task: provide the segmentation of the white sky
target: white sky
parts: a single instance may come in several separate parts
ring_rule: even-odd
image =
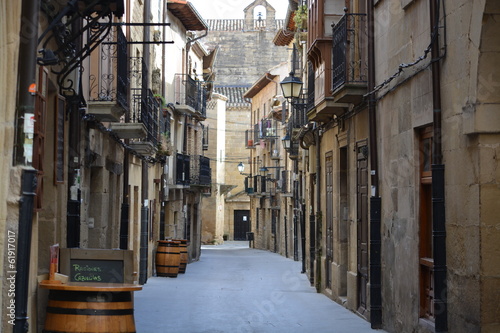
[[[255,0],[189,0],[204,19],[244,19],[243,9],[253,2]],[[267,0],[270,5],[273,6],[276,11],[276,19],[285,19],[286,13],[288,6],[288,0]]]

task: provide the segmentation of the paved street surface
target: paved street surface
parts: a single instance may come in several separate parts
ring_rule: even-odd
[[[315,291],[304,274],[300,274],[301,264],[274,253],[248,248],[248,242],[227,242],[217,246],[202,246],[201,260],[188,265],[185,274],[180,274],[177,278],[155,277],[149,278],[142,291],[135,292],[135,318],[137,333],[226,333],[303,332],[318,333],[322,332],[345,333],[384,332],[380,330],[371,330],[369,323],[348,310]]]

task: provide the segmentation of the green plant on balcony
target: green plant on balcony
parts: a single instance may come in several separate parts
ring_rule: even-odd
[[[157,150],[157,154],[160,155],[168,156],[172,155],[174,149],[172,144],[169,131],[166,131],[160,135],[160,139],[158,142]]]
[[[305,5],[300,5],[294,13],[294,15],[293,20],[294,20],[297,31],[298,32],[303,32],[307,30],[308,12],[308,10],[307,5],[303,4]]]
[[[162,110],[165,106],[166,108],[166,101],[164,97],[160,94],[154,94],[154,98],[160,103]]]

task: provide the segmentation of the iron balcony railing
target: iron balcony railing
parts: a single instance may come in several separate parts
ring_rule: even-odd
[[[126,110],[128,108],[127,95],[127,89],[129,85],[128,70],[127,41],[121,28],[114,26],[106,38],[101,44],[98,49],[96,62],[92,61],[89,70],[89,90],[88,101],[97,101],[116,102],[119,106]]]
[[[343,85],[348,84],[366,84],[367,80],[367,49],[366,44],[367,40],[366,33],[366,14],[358,13],[346,13],[333,28],[333,33],[332,37],[333,41],[332,58],[332,88],[334,91]]]
[[[175,104],[187,105],[191,107],[202,117],[206,118],[206,109],[208,94],[208,92],[205,86],[205,82],[193,79],[192,77],[186,74],[175,74],[175,84],[174,88]]]
[[[175,179],[177,185],[184,185],[186,186],[190,184],[190,160],[191,156],[178,153],[177,152],[176,159],[176,175]]]
[[[156,147],[159,143],[162,130],[165,128],[165,119],[161,112],[161,103],[155,98],[153,92],[149,89],[136,88],[131,89],[132,95],[132,107],[130,110],[129,121],[132,123],[141,123],[145,126],[147,134],[145,140],[151,143]]]
[[[273,160],[279,160],[281,156],[280,151],[280,143],[281,139],[277,138],[274,139],[270,140],[269,141],[269,147],[270,159]]]
[[[315,106],[315,74],[314,67],[311,61],[309,61],[308,64],[308,70],[307,91],[307,102],[306,111],[308,111],[312,110]]]
[[[254,178],[251,176],[246,176],[244,180],[245,192],[249,195],[255,194],[254,193],[254,188],[253,186],[254,184],[252,179]]]
[[[190,167],[190,185],[204,185],[206,186],[211,184],[211,175],[210,158],[200,155],[196,156],[193,156],[192,161]]]
[[[284,170],[282,171],[281,172],[281,177],[278,181],[277,186],[279,192],[283,194],[292,194],[292,182],[293,184],[292,175],[292,171],[290,170]]]
[[[254,125],[254,131],[253,129],[254,135],[254,145],[258,140],[265,139],[273,139],[277,137],[277,121],[273,119],[263,118],[258,123]]]
[[[292,113],[290,118],[289,119],[289,125],[292,129],[296,129],[301,127],[308,123],[307,112],[307,103],[306,99],[296,99],[292,104]]]
[[[257,175],[253,177],[254,183],[254,193],[260,195],[264,195],[267,193],[266,186],[267,183],[266,178],[265,176]]]
[[[259,123],[258,123],[254,125],[253,134],[254,132],[254,145],[258,143],[261,138],[262,140],[261,128]]]

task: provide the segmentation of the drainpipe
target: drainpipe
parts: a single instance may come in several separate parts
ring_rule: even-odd
[[[375,95],[373,92],[375,86],[375,67],[374,8],[374,4],[373,0],[367,0],[367,17],[368,25],[367,29],[368,39],[368,91],[372,92],[368,95],[369,127],[369,138],[370,156],[371,178],[370,215],[370,315],[371,329],[377,329],[382,328],[382,313],[381,272],[381,199],[379,195],[378,157],[377,134],[377,124]]]
[[[435,332],[447,332],[447,284],[446,246],[445,205],[445,168],[443,163],[442,148],[442,128],[441,123],[442,117],[440,87],[441,87],[439,53],[439,1],[435,0],[429,0],[432,47],[431,45],[432,64],[431,68],[432,72],[433,116],[433,163],[431,167],[432,173],[432,212],[433,230],[434,278],[434,294]]]
[[[26,158],[23,146],[25,140],[24,125],[25,114],[34,113],[35,99],[28,91],[31,84],[36,82],[36,62],[38,39],[38,19],[40,2],[36,0],[23,0],[22,7],[18,64],[18,89],[17,112],[16,117],[18,121],[17,134],[17,141],[14,154],[15,164],[26,165],[26,159],[31,160],[31,157]],[[28,332],[28,305],[30,260],[32,233],[33,210],[36,187],[36,170],[28,167],[22,171],[21,190],[21,198],[19,202],[19,214],[17,248],[17,256],[16,273],[12,267],[8,273],[10,279],[15,273],[15,325],[12,329],[14,333]]]
[[[141,211],[140,246],[139,280],[139,284],[144,284],[147,282],[148,264],[148,221],[149,211],[148,188],[149,190],[148,181],[149,177],[148,170],[148,162],[143,160],[141,172],[142,176],[141,183]],[[143,55],[142,88],[141,92],[142,98],[141,107],[144,112],[148,107],[146,98],[148,90],[149,78],[149,71],[150,59],[149,44],[144,44]],[[150,23],[151,4],[151,0],[144,0],[144,7],[143,18],[145,23]],[[150,42],[150,27],[146,24],[143,29],[143,38],[144,42]]]
[[[121,203],[120,233],[119,248],[122,250],[128,250],[129,234],[130,212],[129,170],[130,157],[127,150],[124,150],[123,171],[123,177],[122,182],[123,186],[122,205]],[[130,112],[125,112],[125,123],[130,123]],[[131,22],[131,14],[128,10],[126,14],[126,22]],[[130,26],[126,26],[126,36],[130,36]],[[130,59],[130,47],[131,46],[127,45],[127,54]],[[127,99],[130,100],[130,89],[127,89],[127,95],[128,93]],[[127,0],[126,3],[127,8],[130,8],[130,2],[131,1]],[[128,145],[131,139],[125,139],[125,144]],[[130,64],[128,69],[130,71]]]

